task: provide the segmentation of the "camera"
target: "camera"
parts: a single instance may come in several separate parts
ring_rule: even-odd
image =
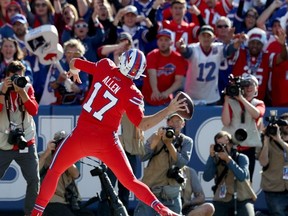
[[[167,177],[169,178],[173,178],[174,179],[180,184],[184,183],[185,179],[182,173],[181,172],[180,168],[176,166],[172,166],[174,167],[168,169],[167,173]]]
[[[229,79],[229,83],[226,87],[226,95],[232,97],[238,96],[241,92],[242,95],[241,89],[244,87],[248,87],[250,85],[250,81],[246,80],[244,80],[241,76],[237,77],[234,77],[231,73],[228,78]]]
[[[26,78],[24,76],[20,76],[17,74],[13,74],[15,75],[11,76],[11,81],[16,85],[21,88],[24,88],[28,82]],[[11,90],[14,90],[14,88],[12,85]]]
[[[277,129],[276,125],[281,126],[286,126],[288,125],[288,121],[284,120],[280,118],[279,120],[277,117],[277,110],[270,110],[270,116],[265,118],[266,121],[268,121],[268,125],[266,129],[266,134],[267,136],[272,135],[276,135],[277,133]]]
[[[224,147],[227,145],[220,143],[216,143],[214,146],[214,151],[218,153],[219,152],[224,152]]]
[[[168,138],[170,138],[170,139],[174,137],[175,133],[175,129],[172,127],[165,127],[162,129],[166,130],[165,136]]]
[[[247,139],[247,137],[248,135],[246,130],[242,128],[240,128],[235,131],[234,136],[236,140],[236,141],[241,142],[242,142]]]
[[[16,130],[11,130],[8,137],[8,143],[12,145],[16,144],[21,150],[25,149],[26,146],[27,148],[27,142],[25,138],[24,138],[25,136],[24,131],[22,129],[18,128],[14,129]]]

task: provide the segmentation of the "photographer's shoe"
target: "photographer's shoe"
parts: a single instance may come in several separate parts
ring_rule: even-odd
[[[161,203],[159,202],[153,206],[154,210],[159,214],[162,216],[181,216],[181,215],[176,213],[172,211]]]

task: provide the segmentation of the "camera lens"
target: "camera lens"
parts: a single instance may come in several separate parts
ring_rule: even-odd
[[[14,74],[11,78],[11,79],[15,84],[16,85],[21,88],[24,88],[28,82],[25,77],[22,77],[17,74]]]
[[[239,94],[239,87],[236,85],[230,85],[228,86],[227,86],[226,90],[226,94],[231,97],[238,96]]]
[[[162,128],[166,130],[165,136],[168,138],[170,138],[170,139],[174,137],[175,133],[175,132],[174,128],[170,127],[166,127],[168,128]]]
[[[217,152],[223,152],[223,148],[222,144],[216,143],[214,146],[214,151]]]
[[[247,133],[245,129],[239,128],[241,129],[237,129],[235,132],[234,136],[236,140],[241,142],[245,140],[246,140],[247,136]]]

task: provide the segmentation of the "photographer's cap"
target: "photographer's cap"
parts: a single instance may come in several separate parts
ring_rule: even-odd
[[[172,113],[174,114],[170,114],[167,118],[167,121],[171,120],[174,116],[178,116],[183,122],[184,120],[183,116],[182,118],[178,113]]]
[[[59,131],[54,134],[54,138],[52,139],[56,140],[60,140],[66,138],[67,134],[67,132],[63,130],[62,130],[60,131]]]
[[[245,80],[249,81],[254,82],[257,87],[259,84],[258,80],[254,75],[245,73],[242,75],[242,79]]]

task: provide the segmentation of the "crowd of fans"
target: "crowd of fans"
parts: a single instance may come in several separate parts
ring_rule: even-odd
[[[108,0],[6,0],[0,2],[0,22],[1,60],[0,76],[3,80],[6,65],[13,60],[21,60],[27,68],[26,73],[34,87],[36,99],[40,104],[81,104],[89,86],[90,78],[72,92],[66,92],[64,86],[65,76],[50,65],[42,65],[36,57],[25,48],[25,35],[32,29],[46,24],[55,25],[58,31],[59,41],[62,46],[73,43],[73,50],[65,49],[63,57],[60,61],[64,71],[68,71],[67,64],[72,57],[82,57],[94,62],[106,57],[118,62],[118,57],[120,53],[132,47],[140,49],[148,56],[146,78],[134,82],[145,96],[146,103],[153,106],[164,105],[168,103],[178,90],[185,90],[198,105],[222,105],[224,101],[223,91],[229,83],[228,77],[231,73],[238,76],[248,73],[256,76],[259,82],[259,93],[257,98],[264,101],[266,106],[288,106],[288,97],[282,87],[286,85],[288,81],[286,70],[287,66],[286,35],[287,2],[279,0],[274,1],[216,0],[149,0],[128,1]],[[183,45],[189,45],[188,53],[183,53]],[[208,26],[211,31],[200,31],[203,26]],[[229,45],[238,42],[239,46],[234,45],[234,49],[228,49]],[[46,99],[48,92],[53,95],[54,99]],[[179,60],[175,61],[174,54],[179,55]],[[164,29],[165,33],[157,34]],[[164,38],[168,38],[165,45]]]

